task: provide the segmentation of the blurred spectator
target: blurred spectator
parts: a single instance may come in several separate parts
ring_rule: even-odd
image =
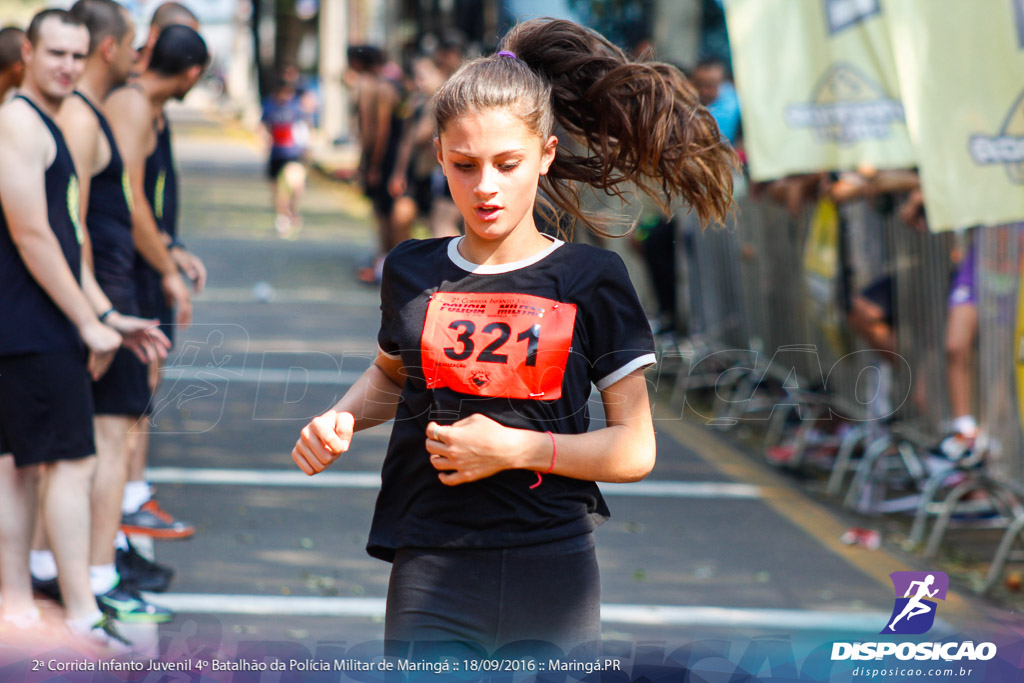
[[[348,49],[348,62],[356,77],[358,122],[361,157],[359,169],[366,196],[371,200],[378,227],[379,245],[377,254],[372,265],[359,271],[358,278],[368,284],[379,282],[384,256],[398,243],[391,218],[395,202],[387,186],[394,170],[403,123],[400,114],[401,92],[394,80],[385,75],[386,58],[383,52],[374,46],[353,46]]]
[[[850,297],[848,315],[848,322],[855,333],[865,340],[871,348],[891,353],[897,353],[897,345],[895,333],[893,276],[888,272],[884,272],[865,287]],[[879,171],[865,166],[855,171],[838,174],[826,189],[832,201],[841,204],[863,198],[869,199],[882,195],[908,192],[918,187],[919,183],[916,173],[912,171],[892,170]]]
[[[198,19],[192,11],[180,3],[172,0],[160,4],[155,10],[151,19],[146,41],[138,50],[134,71],[137,75],[146,72],[154,46],[162,30],[168,26],[175,25],[184,25],[198,31],[199,27]]]
[[[960,263],[952,283],[948,300],[948,312],[946,334],[946,355],[948,384],[953,420],[952,428],[954,433],[949,441],[942,444],[943,453],[954,460],[963,456],[962,451],[971,449],[978,432],[978,424],[973,414],[975,369],[971,363],[973,357],[979,322],[977,302],[976,264],[977,258],[975,234],[970,235],[970,247]]]
[[[738,97],[734,85],[727,80],[726,66],[719,58],[703,59],[693,71],[693,81],[701,102],[705,106],[715,119],[723,136],[735,147],[738,140],[740,129],[740,113]]]
[[[440,169],[434,144],[434,125],[429,106],[430,99],[446,80],[432,58],[422,57],[413,62],[413,82],[415,90],[409,105],[413,112],[407,123],[400,143],[394,170],[389,182],[389,190],[395,201],[392,217],[395,242],[409,238],[412,224],[418,214],[427,220],[433,237],[458,236],[459,214],[448,190],[448,186],[441,172],[442,182],[435,189],[434,172]]]
[[[16,27],[10,26],[0,29],[0,104],[5,101],[9,92],[21,85],[24,75],[25,66],[22,57],[22,48],[25,38],[24,30]]]
[[[435,63],[441,71],[445,79],[450,78],[461,65],[464,58],[464,50],[461,43],[453,40],[449,40],[442,43],[434,52],[433,56]]]
[[[790,214],[795,217],[800,215],[804,207],[811,204],[817,200],[824,174],[797,174],[758,185],[755,189],[755,193],[766,192],[770,199],[786,207]]]
[[[633,234],[634,240],[639,246],[654,292],[657,308],[656,320],[651,324],[654,334],[670,341],[678,331],[677,311],[678,297],[677,279],[676,234],[674,217],[665,215],[660,211],[645,211]]]
[[[975,234],[969,236],[970,245],[965,256],[960,262],[951,284],[947,305],[947,318],[945,343],[947,378],[951,409],[953,417],[952,432],[940,445],[940,449],[946,457],[955,460],[965,456],[971,449],[978,432],[978,424],[973,414],[975,369],[971,366],[978,330],[978,319],[976,281],[976,249]],[[899,210],[901,219],[912,228],[924,232],[928,230],[923,194],[919,186],[912,190]]]

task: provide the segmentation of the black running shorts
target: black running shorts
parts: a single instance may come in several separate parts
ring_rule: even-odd
[[[137,417],[145,414],[151,397],[148,382],[148,368],[130,351],[122,347],[117,352],[109,369],[93,386],[93,398],[96,415],[115,415]]]
[[[291,163],[303,163],[300,157],[293,158],[289,157],[271,157],[268,162],[267,169],[267,176],[271,181],[276,181],[278,177],[286,166]]]
[[[13,453],[16,467],[87,457],[95,453],[93,426],[93,399],[84,352],[73,351],[0,357],[0,454]]]
[[[529,654],[557,652],[551,658],[563,658],[563,654],[586,651],[600,640],[600,580],[593,535],[589,534],[532,546],[493,549],[465,548],[398,548],[394,559],[387,597],[384,641],[394,644],[446,643],[447,653],[463,657],[478,657],[518,644],[534,649]]]

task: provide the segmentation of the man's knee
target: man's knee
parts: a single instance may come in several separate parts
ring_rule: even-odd
[[[89,488],[92,484],[93,477],[95,472],[96,456],[92,455],[86,457],[60,460],[42,465],[42,475],[48,483],[56,482],[66,485]]]
[[[0,476],[9,476],[16,486],[27,487],[33,487],[37,486],[43,473],[44,464],[32,464],[19,467],[15,467],[15,462],[13,456],[9,458],[0,458]]]

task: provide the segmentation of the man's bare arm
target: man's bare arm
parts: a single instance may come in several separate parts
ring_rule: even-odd
[[[77,171],[80,190],[80,220],[85,224],[91,188],[91,178],[101,169],[96,169],[98,154],[98,139],[101,132],[98,120],[86,103],[75,95],[66,99],[61,108],[56,120],[63,133]]]
[[[146,198],[144,189],[145,161],[157,144],[151,107],[147,98],[135,88],[122,88],[111,95],[105,103],[104,108],[129,175],[129,182],[133,197],[132,218],[132,233],[136,248],[146,261],[161,274],[163,290],[169,301],[177,310],[176,322],[184,327],[190,324],[192,315],[190,295],[159,229],[151,206]]]
[[[90,367],[95,377],[104,370],[121,342],[120,335],[101,323],[78,283],[50,226],[45,185],[45,173],[52,157],[52,139],[39,118],[23,103],[17,102],[0,110],[0,198],[12,240],[31,276],[75,326],[91,352]]]

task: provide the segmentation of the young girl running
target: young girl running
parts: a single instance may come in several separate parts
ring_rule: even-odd
[[[466,236],[405,242],[392,251],[384,265],[378,358],[334,408],[304,427],[291,457],[310,476],[324,470],[348,449],[354,432],[394,419],[368,546],[370,555],[392,562],[384,637],[402,641],[458,641],[480,654],[522,640],[546,641],[565,651],[600,639],[600,583],[591,531],[610,515],[595,481],[626,482],[641,480],[655,465],[655,441],[643,368],[655,363],[652,333],[620,258],[611,252],[553,239],[539,231],[534,217],[539,185],[558,208],[597,231],[601,229],[581,210],[575,184],[584,182],[612,195],[635,187],[667,201],[682,199],[706,221],[723,218],[730,209],[732,152],[681,73],[665,64],[633,63],[603,37],[568,21],[536,20],[517,25],[503,41],[501,53],[466,64],[434,96],[437,155],[466,226]],[[606,417],[605,427],[588,432],[587,400],[593,383],[600,391]],[[583,154],[570,154],[558,146],[555,129],[579,141]]]

